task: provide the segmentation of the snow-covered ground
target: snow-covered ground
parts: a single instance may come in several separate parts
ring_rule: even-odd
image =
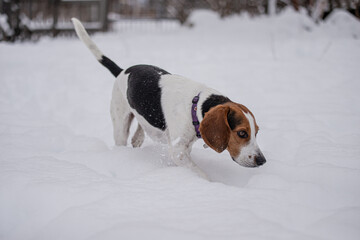
[[[202,139],[195,144],[192,154],[193,159],[208,175],[211,181],[206,181],[187,169],[171,166],[166,148],[147,139],[142,148],[114,147],[109,109],[113,78],[93,57],[77,38],[43,39],[37,43],[0,44],[0,239],[53,239],[248,239],[360,239],[360,80],[359,76],[360,42],[360,23],[344,12],[336,12],[327,22],[316,25],[304,15],[288,10],[273,18],[264,17],[253,19],[246,16],[234,17],[222,21],[210,12],[198,12],[191,18],[196,27],[189,29],[166,23],[134,23],[131,27],[117,23],[114,32],[94,35],[93,39],[108,56],[124,67],[140,63],[157,65],[173,73],[180,74],[218,89],[233,100],[248,106],[256,116],[260,129],[258,141],[268,161],[263,167],[252,169],[242,167],[233,162],[227,153],[218,154],[211,150],[202,148]]]

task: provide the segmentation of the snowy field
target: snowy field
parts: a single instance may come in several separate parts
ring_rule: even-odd
[[[95,60],[91,54],[77,38],[44,38],[36,43],[0,44],[0,240],[127,239],[300,239],[360,239],[360,41],[360,23],[344,12],[336,12],[324,23],[315,25],[307,16],[288,10],[273,18],[264,17],[253,19],[246,16],[234,17],[221,21],[213,13],[199,12],[192,16],[195,26],[191,29],[165,23],[134,24],[130,27],[118,23],[113,32],[96,34],[92,37],[106,55],[123,67],[141,63],[157,65],[172,73],[180,74],[213,87],[232,99],[249,107],[255,115],[260,128],[258,141],[268,161],[261,168],[251,169],[242,167],[233,162],[227,153],[218,154],[210,149],[203,149],[201,139],[195,144],[192,154],[193,159],[208,175],[211,181],[206,181],[187,169],[173,166],[169,161],[167,148],[148,139],[140,149],[114,146],[109,108],[113,80],[112,75]]]

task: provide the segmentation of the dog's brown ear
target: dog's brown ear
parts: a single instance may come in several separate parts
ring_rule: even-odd
[[[229,112],[230,108],[227,106],[219,105],[212,108],[205,114],[204,118],[200,124],[200,128],[199,129],[202,137],[206,144],[219,153],[223,151],[227,148],[230,136],[230,128],[227,120],[227,116]]]

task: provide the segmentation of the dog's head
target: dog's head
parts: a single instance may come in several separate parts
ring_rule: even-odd
[[[264,164],[266,160],[261,151],[256,141],[256,136],[259,128],[252,113],[244,106],[240,104],[230,102],[228,103],[222,104],[212,108],[206,113],[200,124],[200,133],[206,144],[219,153],[227,149],[229,152],[233,160],[239,164],[246,167],[256,167]]]

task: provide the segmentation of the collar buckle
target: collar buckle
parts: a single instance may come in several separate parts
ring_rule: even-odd
[[[198,95],[193,98],[192,103],[195,104],[199,101],[199,96],[200,92]]]

